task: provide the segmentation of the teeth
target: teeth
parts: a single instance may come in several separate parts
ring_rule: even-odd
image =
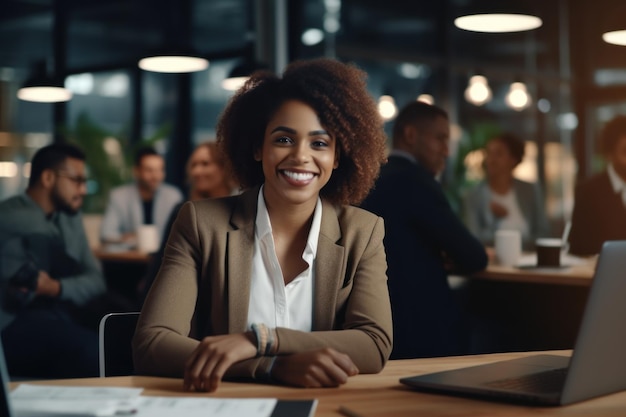
[[[314,174],[310,173],[303,173],[287,171],[283,171],[286,176],[297,181],[304,181],[309,180],[313,178]]]

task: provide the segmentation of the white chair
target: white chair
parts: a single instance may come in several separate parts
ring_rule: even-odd
[[[132,349],[131,344],[140,312],[124,312],[122,313],[110,313],[105,315],[101,320],[99,326],[99,369],[100,377],[133,375],[134,370],[132,356]]]

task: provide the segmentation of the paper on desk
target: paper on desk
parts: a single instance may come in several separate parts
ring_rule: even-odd
[[[270,417],[277,403],[277,399],[249,398],[205,398],[183,397],[157,397],[141,396],[137,404],[135,417],[170,417],[176,415],[183,415],[186,417],[238,417],[242,416],[251,417]]]
[[[135,417],[169,417],[181,415],[188,417],[238,417],[242,416],[253,417],[270,417],[277,403],[277,399],[233,398],[162,397],[140,396],[143,388],[92,387],[60,386],[21,384],[11,394],[11,401],[18,417],[54,417],[58,416],[79,417],[98,417],[131,414]]]
[[[21,384],[10,394],[12,406],[16,413],[17,417],[37,417],[70,416],[93,417],[110,416],[123,413],[129,410],[134,410],[142,388],[92,387],[56,386]]]
[[[21,384],[10,393],[12,401],[19,399],[42,400],[118,400],[137,398],[143,390],[142,388],[104,387],[96,387],[45,385]]]

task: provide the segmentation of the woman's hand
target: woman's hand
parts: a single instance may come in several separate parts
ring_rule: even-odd
[[[198,346],[192,353],[186,363],[184,375],[184,390],[191,390],[212,392],[216,391],[222,378],[229,367],[236,362],[255,357],[257,352],[255,343],[255,339],[252,332],[205,337]]]
[[[508,211],[506,207],[496,202],[492,201],[490,203],[490,209],[493,215],[497,218],[502,218],[507,216],[508,215]]]
[[[348,355],[339,352],[331,348],[326,348],[307,352],[293,354],[286,356],[278,356],[272,369],[271,375],[272,379],[276,380],[289,385],[309,388],[328,387],[335,387],[347,382],[348,377],[353,376],[358,374],[358,369]]]

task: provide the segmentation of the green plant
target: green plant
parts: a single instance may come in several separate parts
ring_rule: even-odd
[[[75,144],[85,151],[87,158],[87,166],[89,179],[88,186],[88,193],[83,204],[83,213],[102,213],[106,206],[110,190],[117,186],[132,180],[132,171],[133,155],[139,146],[153,145],[167,137],[170,130],[169,125],[165,125],[160,128],[151,136],[132,143],[129,137],[127,128],[116,134],[109,131],[95,123],[87,113],[80,113],[73,127],[64,129],[67,141]]]

